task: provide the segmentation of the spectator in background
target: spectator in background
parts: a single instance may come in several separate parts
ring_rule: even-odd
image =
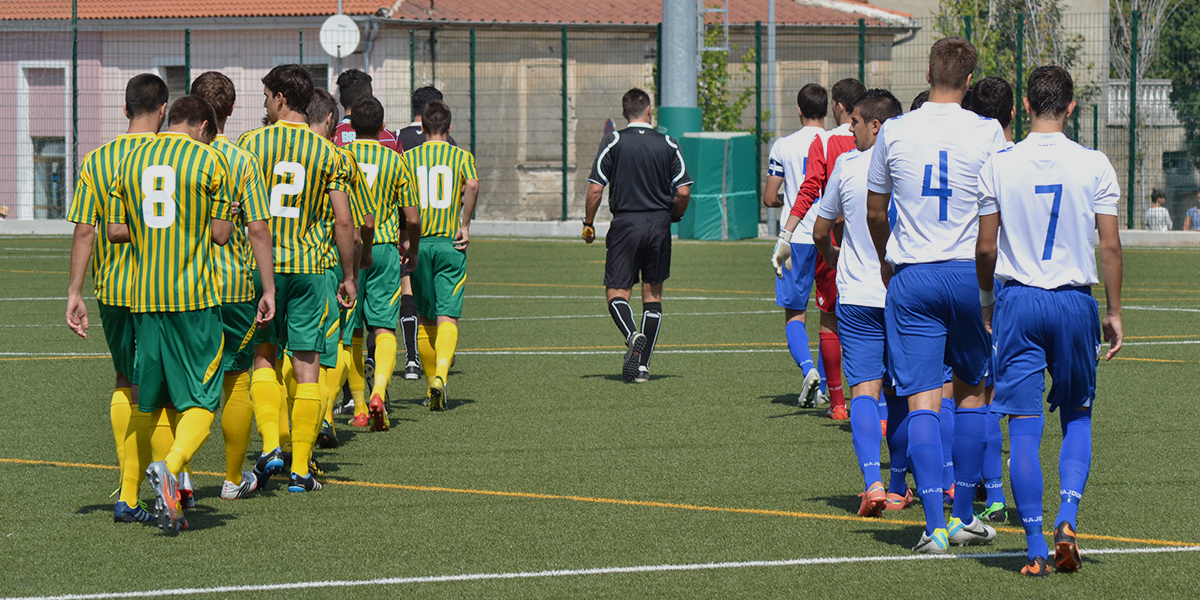
[[[1160,189],[1154,188],[1151,192],[1151,200],[1152,206],[1145,212],[1145,229],[1151,231],[1170,231],[1173,227],[1173,223],[1168,210],[1165,206],[1166,200],[1166,193]]]
[[[1200,231],[1200,191],[1198,191],[1195,198],[1197,205],[1192,207],[1187,210],[1185,215],[1184,230],[1187,231]]]

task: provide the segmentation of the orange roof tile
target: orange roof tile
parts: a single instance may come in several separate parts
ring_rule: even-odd
[[[211,17],[252,17],[317,16],[334,14],[337,9],[337,0],[289,0],[285,1],[261,0],[195,0],[175,3],[158,0],[78,0],[78,18],[84,19],[192,18]],[[0,20],[46,20],[69,19],[71,15],[71,0],[4,0],[0,5]],[[343,0],[343,12],[352,15],[367,15],[376,13],[380,8],[390,8],[393,0]]]

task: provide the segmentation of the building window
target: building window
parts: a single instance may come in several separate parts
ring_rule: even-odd
[[[164,81],[167,85],[169,92],[168,107],[178,98],[186,95],[189,85],[189,73],[187,67],[180,65],[175,66],[161,66]]]
[[[34,211],[36,219],[62,219],[65,215],[66,186],[65,179],[65,137],[33,137],[34,161]]]

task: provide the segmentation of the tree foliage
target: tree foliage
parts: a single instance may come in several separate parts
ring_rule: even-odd
[[[715,50],[702,52],[697,85],[698,104],[702,114],[702,127],[704,131],[719,132],[754,131],[754,127],[744,128],[742,117],[746,109],[755,97],[756,89],[752,80],[754,73],[752,68],[757,56],[755,50],[750,50],[742,55],[742,61],[735,73],[730,73],[729,54],[737,50],[737,46],[731,46],[729,52]],[[724,41],[723,30],[716,26],[709,26],[705,33],[705,47],[719,47]],[[733,90],[735,77],[750,81],[750,85],[746,85],[736,95]],[[772,133],[763,130],[763,142],[769,142]],[[763,111],[763,121],[769,120],[769,112]]]
[[[1148,62],[1147,76],[1166,78],[1172,81],[1170,100],[1178,118],[1184,126],[1187,151],[1193,163],[1200,169],[1200,0],[1183,0],[1175,11],[1164,20],[1161,37],[1156,53]]]

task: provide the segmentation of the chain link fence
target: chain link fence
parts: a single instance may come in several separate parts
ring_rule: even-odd
[[[388,128],[399,129],[411,122],[410,93],[414,88],[432,84],[442,90],[454,113],[452,137],[476,154],[481,187],[478,218],[506,220],[570,220],[582,216],[590,164],[606,129],[623,127],[619,97],[632,86],[656,92],[661,40],[657,26],[476,25],[374,20],[364,23],[364,41],[355,54],[343,59],[330,58],[319,48],[317,20],[298,25],[270,19],[246,19],[236,23],[145,26],[120,28],[92,20],[74,31],[68,23],[0,22],[0,111],[0,129],[17,143],[0,146],[0,205],[9,207],[9,219],[60,219],[69,205],[79,162],[90,151],[124,131],[123,94],[125,82],[136,73],[155,72],[166,80],[173,99],[187,93],[191,79],[208,70],[221,70],[233,80],[240,97],[226,130],[231,139],[261,123],[261,77],[276,64],[301,63],[308,68],[316,84],[336,92],[337,73],[350,68],[367,69],[385,109]],[[1161,24],[1138,23],[1138,30],[1163,32],[1156,45],[1129,39],[1117,21],[1132,15],[1097,14],[954,16],[914,19],[912,27],[778,26],[772,69],[765,24],[730,24],[727,51],[716,72],[702,70],[703,107],[735,113],[724,125],[759,134],[759,172],[771,141],[800,127],[794,96],[800,87],[813,81],[827,87],[845,77],[862,78],[867,87],[889,88],[905,106],[924,88],[928,48],[945,34],[969,37],[981,51],[977,77],[1002,76],[1020,92],[1027,74],[1041,64],[1064,64],[1076,78],[1078,107],[1069,122],[1068,136],[1108,154],[1123,182],[1122,224],[1143,229],[1152,189],[1164,190],[1174,229],[1200,226],[1196,200],[1200,149],[1200,52],[1186,41],[1200,36],[1200,25],[1190,13],[1178,11]],[[1028,118],[1019,107],[1014,129],[1018,141],[1028,130]]]

